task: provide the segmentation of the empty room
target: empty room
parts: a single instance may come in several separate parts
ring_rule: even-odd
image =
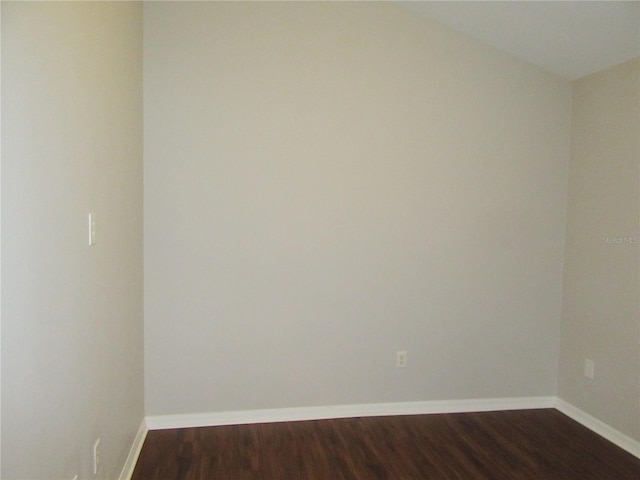
[[[1,29],[1,436],[0,477],[5,480],[497,480],[630,480],[640,478],[640,2],[483,2],[1,1]]]

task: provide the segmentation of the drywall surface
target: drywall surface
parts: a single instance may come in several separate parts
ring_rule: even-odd
[[[144,414],[143,392],[142,243],[142,5],[128,2],[2,2],[2,458],[2,478],[9,480],[92,478],[113,480],[119,475]],[[97,227],[96,245],[88,246],[88,212],[96,213]],[[100,437],[101,465],[96,477],[92,472],[93,443]]]
[[[572,153],[570,168],[561,360],[559,380],[559,397],[640,442],[640,107],[640,63],[637,59],[574,82]],[[584,376],[585,358],[594,362],[593,380]]]
[[[555,395],[558,360],[567,165],[570,145],[570,83],[496,51],[397,6],[385,3],[269,3],[149,2],[144,6],[145,260],[145,385],[147,415],[363,403]],[[407,368],[395,368],[397,350],[408,351]]]

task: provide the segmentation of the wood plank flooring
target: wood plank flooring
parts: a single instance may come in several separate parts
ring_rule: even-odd
[[[640,480],[640,460],[587,429],[554,409],[516,411],[358,418],[149,431],[131,480],[458,480]]]

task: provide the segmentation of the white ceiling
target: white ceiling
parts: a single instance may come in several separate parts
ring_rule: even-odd
[[[608,1],[422,1],[398,2],[403,6],[504,51],[551,71],[560,76],[573,80],[620,63],[640,55],[640,1]]]

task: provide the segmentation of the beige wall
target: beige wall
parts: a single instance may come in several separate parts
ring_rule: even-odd
[[[640,234],[640,86],[639,61],[635,60],[576,81],[573,86],[572,158],[570,168],[561,359],[558,396],[640,442],[640,276],[639,272]],[[595,374],[592,381],[583,375],[585,358],[595,362]]]
[[[95,478],[112,480],[118,477],[143,416],[142,297],[142,68],[142,5],[124,2],[2,2],[2,413],[2,479],[48,479]],[[92,446],[97,437],[101,438],[102,469],[96,478],[91,474]],[[97,245],[87,246],[87,213],[97,213]]]
[[[560,326],[566,188],[570,141],[570,84],[389,3],[160,3],[145,3],[145,387],[147,415],[338,404],[555,395]],[[395,369],[395,351],[408,350],[408,368]]]

